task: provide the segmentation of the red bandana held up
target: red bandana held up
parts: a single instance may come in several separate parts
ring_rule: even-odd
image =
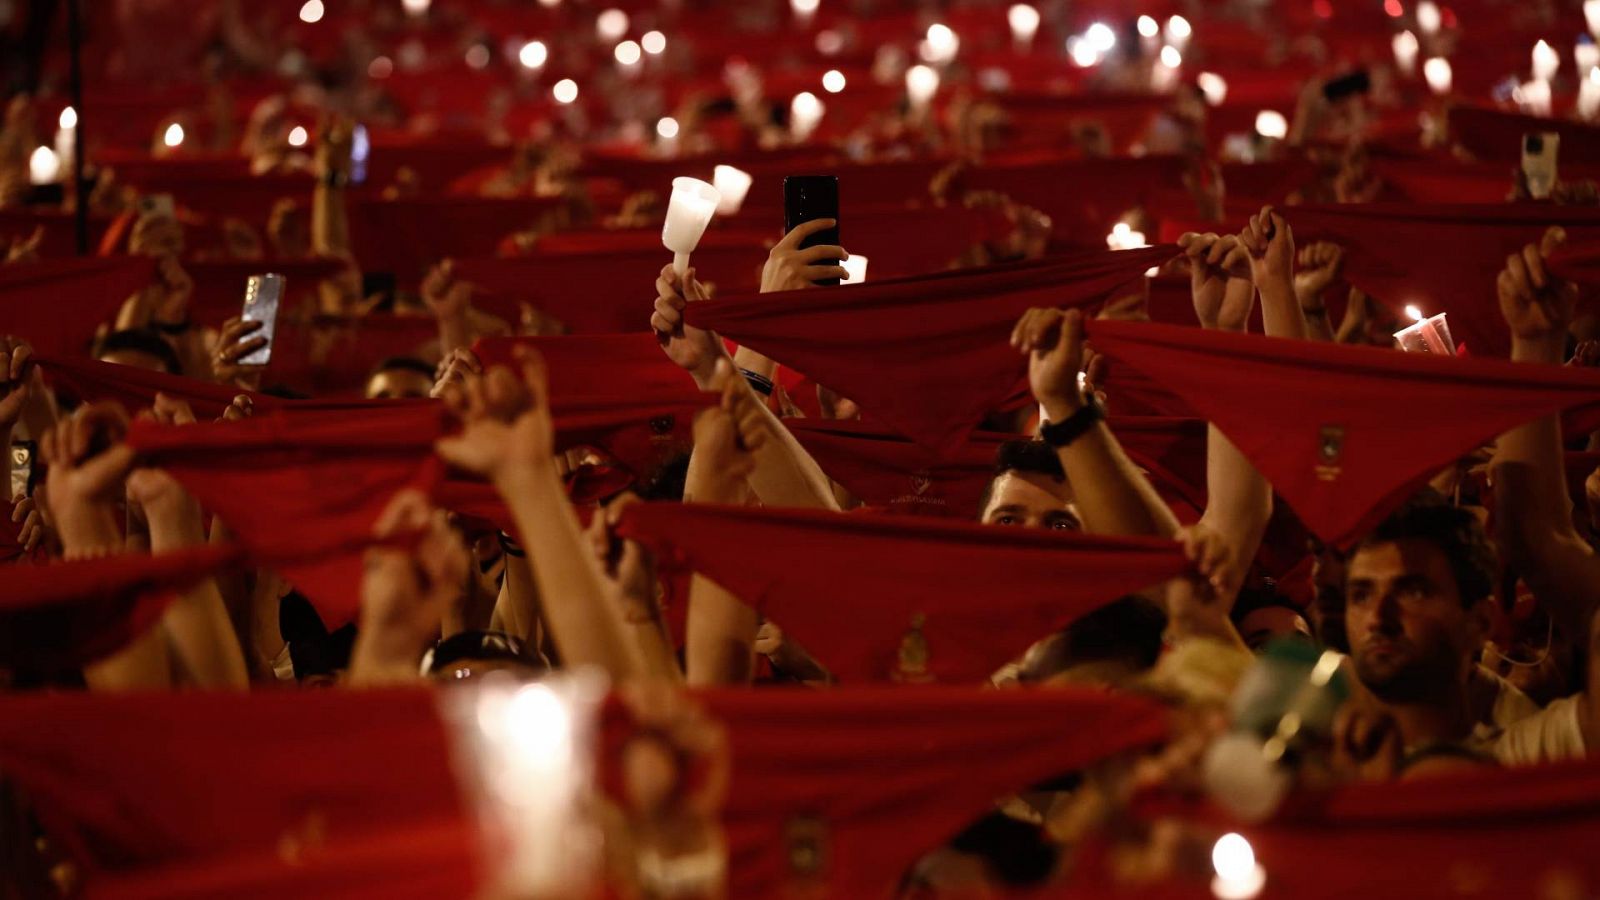
[[[233,546],[203,546],[160,555],[121,555],[89,560],[35,565],[9,565],[0,581],[0,666],[31,665],[58,669],[80,666],[115,652],[153,625],[175,594],[230,566],[241,554]]]
[[[370,407],[361,412],[280,410],[236,422],[166,426],[135,420],[127,440],[146,464],[168,470],[208,510],[226,522],[255,560],[275,568],[312,601],[330,628],[351,620],[358,609],[362,550],[371,543],[371,528],[396,491],[409,486],[430,492],[443,468],[433,454],[433,442],[445,432],[443,409],[437,402],[391,401],[388,407]]]
[[[1600,239],[1600,209],[1539,204],[1481,205],[1349,204],[1323,207],[1297,207],[1285,211],[1299,245],[1322,239],[1337,242],[1346,249],[1345,275],[1351,283],[1396,310],[1413,303],[1428,315],[1446,311],[1452,337],[1476,356],[1506,356],[1510,343],[1497,303],[1496,279],[1508,255],[1538,242],[1549,226],[1562,225],[1573,242]]]
[[[621,533],[712,579],[777,623],[842,681],[979,683],[1031,644],[1079,616],[1131,592],[1166,582],[1188,566],[1176,543],[1152,539],[1119,539],[903,517],[855,516],[807,510],[767,510],[705,505],[637,504],[624,512]],[[752,552],[752,548],[786,548],[784,553]]]
[[[0,267],[0,333],[25,337],[37,352],[79,356],[86,351],[99,325],[113,319],[123,302],[154,279],[156,260],[139,257],[51,259]]]
[[[1581,243],[1570,243],[1556,251],[1548,260],[1550,271],[1554,276],[1587,286],[1600,285],[1600,239]]]
[[[1176,250],[1168,245],[1135,250],[1090,252],[1045,262],[994,267],[837,288],[745,296],[690,304],[685,311],[689,325],[713,330],[801,372],[859,403],[867,413],[924,445],[945,452],[953,452],[984,414],[1014,393],[1025,371],[1026,358],[1011,348],[1008,339],[1019,317],[1029,308],[1086,306],[1104,300],[1140,279],[1144,271],[1171,258]]]
[[[249,395],[258,410],[279,406],[286,402],[273,397],[207,381],[131,366],[51,354],[41,354],[37,360],[52,386],[86,402],[116,401],[131,413],[150,407],[157,392],[188,403],[198,419],[213,419],[220,417],[235,397],[241,394]]]
[[[1445,466],[1508,429],[1536,417],[1600,400],[1600,373],[1487,359],[1463,359],[1144,323],[1092,322],[1090,334],[1097,350],[1162,382],[1228,435],[1317,536],[1330,543],[1349,544]]]
[[[537,350],[545,359],[558,449],[587,445],[599,447],[637,474],[646,473],[676,449],[688,449],[695,412],[715,403],[715,395],[699,392],[692,378],[663,355],[652,334],[638,334],[480,339],[473,347],[485,367],[504,365],[515,371],[514,348],[519,345]]]

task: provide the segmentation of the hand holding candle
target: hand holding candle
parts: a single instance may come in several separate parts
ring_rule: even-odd
[[[680,278],[686,273],[690,255],[697,245],[721,201],[721,196],[714,186],[698,179],[678,176],[674,181],[662,237],[664,246],[674,253],[674,268]]]

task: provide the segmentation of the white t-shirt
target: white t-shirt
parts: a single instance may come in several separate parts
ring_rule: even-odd
[[[1583,698],[1581,694],[1554,700],[1544,708],[1497,728],[1481,725],[1475,731],[1470,743],[1473,748],[1488,753],[1504,766],[1523,766],[1585,757],[1586,749],[1579,719],[1579,705]]]

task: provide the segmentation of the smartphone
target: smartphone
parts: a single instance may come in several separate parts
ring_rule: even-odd
[[[1354,95],[1370,93],[1371,87],[1370,75],[1367,70],[1361,69],[1328,81],[1323,85],[1323,95],[1328,102],[1333,103]]]
[[[367,175],[367,163],[370,153],[370,139],[369,134],[365,126],[357,123],[353,128],[351,139],[351,159],[350,182],[357,185],[365,183]]]
[[[265,345],[239,359],[241,365],[266,365],[270,360],[276,320],[285,285],[285,277],[277,272],[249,276],[247,282],[242,317],[246,321],[261,322],[261,327],[250,337],[265,337]]]
[[[30,494],[34,484],[34,461],[36,457],[36,444],[31,441],[15,441],[10,445],[9,452],[10,499],[13,503]]]
[[[158,216],[175,217],[175,207],[173,198],[171,194],[162,193],[143,195],[138,202],[138,213],[140,218],[146,218]]]
[[[805,175],[785,177],[783,184],[786,234],[801,223],[818,219],[833,219],[837,223],[839,219],[839,201],[838,180],[836,176]],[[831,228],[812,234],[801,243],[801,249],[818,245],[839,245],[840,231],[837,224]],[[817,285],[839,285],[839,278],[817,280]],[[839,265],[838,259],[818,260],[817,265]]]
[[[1531,196],[1536,199],[1547,199],[1552,193],[1557,180],[1557,169],[1560,135],[1554,132],[1524,134],[1522,141],[1522,170]]]

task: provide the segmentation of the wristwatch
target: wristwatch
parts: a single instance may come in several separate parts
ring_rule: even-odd
[[[1061,422],[1045,424],[1040,430],[1040,436],[1047,444],[1058,448],[1068,446],[1106,417],[1104,407],[1097,395],[1090,395],[1081,408]]]

